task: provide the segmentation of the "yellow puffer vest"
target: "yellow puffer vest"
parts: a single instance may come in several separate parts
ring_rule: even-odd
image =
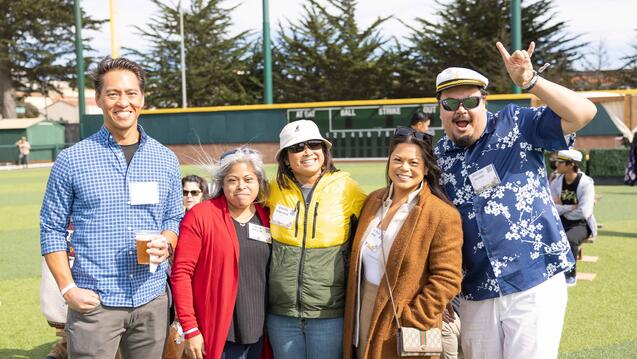
[[[328,318],[342,316],[345,296],[346,265],[349,259],[349,241],[353,231],[352,225],[357,219],[366,195],[359,185],[351,179],[347,172],[339,172],[323,174],[312,190],[306,203],[300,188],[296,183],[287,178],[290,189],[281,189],[274,179],[270,184],[271,192],[266,204],[270,209],[270,228],[273,240],[271,264],[269,278],[269,312],[280,315],[309,318]]]

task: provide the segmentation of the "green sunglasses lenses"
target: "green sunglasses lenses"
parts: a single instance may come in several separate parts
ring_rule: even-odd
[[[477,107],[480,103],[481,97],[477,96],[469,97],[459,99],[455,98],[447,98],[441,101],[443,108],[448,111],[456,111],[459,107],[461,103],[465,109],[469,110]]]

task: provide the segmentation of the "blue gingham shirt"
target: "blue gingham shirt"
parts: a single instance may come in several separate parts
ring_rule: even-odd
[[[435,148],[439,166],[443,172],[442,182],[450,198],[457,207],[462,217],[464,237],[463,252],[463,268],[464,274],[461,296],[468,300],[483,300],[522,291],[533,287],[553,276],[570,268],[574,263],[569,244],[551,197],[543,157],[543,149],[556,150],[566,149],[574,140],[574,135],[563,136],[560,119],[550,108],[526,108],[508,105],[498,113],[488,113],[485,131],[477,142],[466,148],[457,147],[446,135],[440,139]],[[472,186],[469,175],[492,164],[501,182],[477,194]]]
[[[67,250],[66,229],[72,212],[74,231],[71,243],[75,250],[75,262],[71,272],[78,287],[92,290],[98,293],[103,305],[117,307],[138,307],[147,303],[166,291],[166,261],[160,265],[155,273],[150,273],[149,266],[137,264],[136,250],[134,234],[135,230],[170,230],[177,234],[183,211],[179,165],[175,154],[147,135],[139,125],[141,136],[138,148],[128,166],[121,148],[104,126],[95,134],[60,153],[53,166],[47,185],[40,216],[41,255]],[[157,182],[159,194],[159,204],[130,205],[129,182]]]

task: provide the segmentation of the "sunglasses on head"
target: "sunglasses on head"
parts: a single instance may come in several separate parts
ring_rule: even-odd
[[[472,97],[459,98],[461,99],[455,98],[446,98],[440,101],[444,109],[448,111],[456,111],[462,103],[464,108],[468,110],[473,109],[479,106],[481,98],[481,96],[470,96]]]
[[[287,147],[288,152],[293,153],[299,153],[304,151],[306,147],[310,149],[311,150],[317,150],[322,149],[323,144],[323,140],[310,140],[303,142]]]
[[[187,191],[189,190],[183,190],[183,196],[186,197],[190,194],[190,195],[194,197],[199,195],[203,191],[199,190],[193,190]]]
[[[249,148],[237,148],[239,149],[235,149],[224,152],[220,157],[220,160],[222,160],[228,157],[236,154],[240,151],[241,151],[248,154],[256,154],[257,152]]]
[[[424,141],[426,140],[431,141],[432,136],[430,134],[422,132],[417,131],[414,129],[410,127],[398,126],[395,130],[393,137],[405,137],[412,136],[416,138],[417,139]]]

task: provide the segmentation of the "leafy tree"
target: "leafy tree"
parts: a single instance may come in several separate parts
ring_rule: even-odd
[[[417,68],[420,75],[413,79],[424,92],[417,95],[435,95],[435,75],[448,66],[460,66],[473,68],[485,74],[490,80],[489,91],[496,93],[507,93],[511,91],[512,83],[502,63],[501,57],[495,46],[496,41],[501,41],[507,48],[511,49],[511,9],[509,0],[454,0],[447,3],[437,0],[439,8],[436,13],[439,20],[435,22],[422,18],[416,18],[418,25],[412,29],[412,33],[409,37],[412,51],[409,58]],[[567,22],[558,20],[551,0],[539,0],[537,1],[523,1],[522,6],[522,47],[526,48],[531,41],[535,41],[536,49],[533,55],[533,61],[539,66],[548,62],[554,65],[542,74],[549,79],[566,82],[562,76],[582,55],[578,50],[587,44],[578,41],[579,35],[573,36],[566,33]]]
[[[247,39],[248,32],[242,32],[234,36],[229,35],[228,30],[231,26],[231,13],[236,7],[223,8],[224,0],[193,0],[183,14],[185,43],[186,75],[188,106],[205,106],[254,103],[256,98],[261,95],[256,91],[261,81],[253,72],[250,51],[253,45]],[[147,30],[140,27],[136,28],[152,46],[148,52],[134,49],[127,49],[133,56],[137,57],[147,71],[148,79],[146,93],[146,100],[149,106],[163,108],[181,106],[182,98],[179,17],[179,6],[160,0],[151,0],[160,9],[158,13],[147,26]]]
[[[381,36],[379,28],[389,17],[377,18],[368,28],[360,29],[355,18],[356,0],[326,0],[324,5],[317,0],[308,0],[304,7],[304,13],[298,22],[288,24],[289,28],[285,29],[280,25],[275,53],[273,58],[279,71],[274,84],[277,101],[282,102],[340,100],[379,98],[384,96],[389,79],[387,70],[388,58],[383,47],[387,42]]]
[[[15,91],[18,89],[29,92],[37,88],[42,84],[49,88],[56,90],[53,81],[69,81],[75,84],[76,59],[75,61],[74,0],[26,0],[20,1],[0,0],[0,7],[4,13],[0,20],[0,105],[2,117],[15,118]],[[102,21],[94,19],[82,14],[83,28],[95,30]],[[91,50],[90,46],[83,45],[86,52]],[[85,38],[84,44],[88,42],[89,38]]]

